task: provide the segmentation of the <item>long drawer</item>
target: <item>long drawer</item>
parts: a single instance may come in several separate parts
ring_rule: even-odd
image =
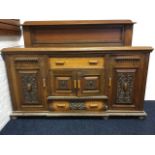
[[[89,101],[90,100],[86,101],[69,101],[63,100],[65,101],[61,100],[63,101],[54,101],[50,103],[49,102],[49,107],[50,111],[71,111],[75,110],[78,111],[82,110],[89,111],[100,111],[107,110],[107,106],[104,101],[97,101],[99,100]]]
[[[70,68],[104,68],[104,58],[94,57],[79,58],[75,57],[71,57],[63,58],[54,57],[49,59],[50,67],[51,69],[55,69]]]

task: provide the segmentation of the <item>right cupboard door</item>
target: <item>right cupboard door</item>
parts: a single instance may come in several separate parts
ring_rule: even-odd
[[[109,85],[110,89],[110,109],[113,110],[140,110],[142,103],[141,105],[142,91],[144,90],[140,90],[143,88],[142,85],[143,84],[142,63],[141,61],[142,59],[140,55],[124,55],[122,56],[114,56],[111,58],[110,65]]]
[[[98,95],[96,96],[104,95],[104,71],[103,69],[99,69],[93,70],[94,69],[90,69],[88,70],[82,70],[78,72],[77,71],[78,92],[78,96],[94,96]]]

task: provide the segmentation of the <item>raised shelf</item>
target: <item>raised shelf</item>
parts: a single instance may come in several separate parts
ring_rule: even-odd
[[[26,22],[21,26],[23,26],[23,30],[25,47],[66,47],[74,47],[85,46],[83,47],[90,46],[123,46],[131,46],[132,42],[133,24],[135,23],[130,20],[85,20],[81,21],[30,21]]]

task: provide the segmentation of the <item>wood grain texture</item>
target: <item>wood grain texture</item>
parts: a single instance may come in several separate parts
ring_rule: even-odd
[[[17,19],[0,19],[0,36],[20,36],[21,34],[20,25],[20,21]]]
[[[6,64],[13,107],[13,112],[12,116],[146,116],[143,106],[149,58],[150,53],[154,49],[151,47],[131,47],[133,28],[133,22],[129,20],[105,20],[103,21],[44,21],[26,22],[23,24],[24,32],[24,36],[26,48],[24,47],[7,48],[2,50],[2,55]]]
[[[81,59],[74,57],[63,58],[55,57],[57,58],[52,58],[48,61],[50,61],[50,68],[55,69],[59,69],[72,68],[76,69],[74,68],[97,68],[95,69],[100,68],[104,68],[104,59],[102,58],[95,57],[83,58],[79,58]]]
[[[49,47],[31,48],[18,47],[10,48],[6,48],[2,49],[3,54],[20,54],[25,53],[25,52],[29,54],[34,53],[39,54],[55,53],[59,54],[66,53],[73,53],[71,52],[78,54],[80,52],[87,53],[85,52],[96,53],[98,52],[103,53],[113,53],[118,51],[125,52],[131,52],[135,53],[136,51],[147,52],[145,53],[153,51],[153,48],[149,46],[124,46],[122,47]]]
[[[148,64],[149,54],[153,49],[150,47],[132,47],[100,48],[95,48],[99,52],[94,52],[95,46],[92,51],[91,47],[84,48],[82,51],[83,55],[79,54],[82,48],[77,48],[72,51],[72,48],[60,48],[56,51],[57,48],[47,48],[47,52],[45,48],[18,48],[11,48],[3,50],[2,53],[7,66],[7,69],[12,97],[13,102],[14,112],[19,111],[27,111],[28,113],[32,111],[37,112],[45,112],[49,113],[48,105],[50,101],[87,101],[102,100],[106,101],[110,115],[119,115],[120,111],[122,111],[123,115],[129,115],[131,114],[127,112],[133,112],[131,115],[139,115],[143,111],[143,106],[145,87],[146,77]],[[18,74],[19,70],[22,73],[27,73],[39,71],[38,78],[38,89],[40,93],[41,98],[38,98],[40,102],[37,105],[29,103],[24,104],[24,101],[22,97],[23,90],[23,86],[18,78]],[[71,68],[71,67],[59,69],[55,69],[50,66],[50,62],[53,58],[57,58],[57,61],[61,60],[61,57],[65,58],[65,60],[69,59],[74,58],[78,59],[80,64],[80,58],[88,60],[90,58],[97,58],[104,59],[104,68],[99,69],[89,68],[88,69],[82,66],[79,68]],[[28,77],[26,81],[28,83],[24,85],[24,92],[26,87],[26,92],[31,98],[31,94],[29,91],[29,84],[31,84]],[[64,53],[67,49],[70,49],[72,54],[68,58],[68,54]],[[87,115],[84,113],[79,111],[80,114],[74,114],[76,116]],[[109,81],[109,78],[111,78],[111,85],[108,85]],[[131,85],[132,82],[132,86],[129,90],[129,84]],[[135,111],[139,111],[139,113],[133,113]],[[34,89],[33,85],[31,89]],[[63,115],[62,111],[61,116]],[[100,116],[104,114],[102,113]],[[63,114],[68,115],[70,114]]]
[[[85,24],[132,24],[136,23],[130,20],[68,20],[64,21],[28,21],[24,22],[23,26],[29,25],[27,26],[42,25],[75,25],[80,24],[78,25]]]
[[[130,46],[132,43],[133,24],[135,24],[130,20],[99,20],[97,21],[90,20],[86,21],[37,21],[25,22],[23,25],[23,31],[24,37],[25,47],[52,47],[67,46],[65,47],[90,46]]]
[[[87,111],[87,112],[85,111],[80,113],[78,112],[57,112],[53,113],[49,112],[31,112],[17,111],[19,112],[14,112],[10,115],[13,116],[20,116],[24,117],[33,116],[38,116],[55,117],[71,117],[84,116],[89,117],[93,116],[94,118],[94,116],[98,117],[105,116],[121,116],[126,117],[131,116],[135,117],[136,116],[142,116],[146,117],[147,115],[147,113],[143,111],[115,111],[116,112],[112,111],[101,112],[97,111],[93,112]]]

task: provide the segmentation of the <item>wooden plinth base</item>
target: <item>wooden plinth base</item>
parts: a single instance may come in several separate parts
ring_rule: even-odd
[[[37,112],[13,112],[11,115],[12,118],[15,118],[19,116],[38,116],[55,117],[73,117],[84,116],[84,117],[86,116],[91,117],[89,116],[93,116],[97,117],[96,116],[108,118],[110,116],[132,116],[139,117],[139,119],[144,119],[147,115],[145,111],[140,111],[126,112],[114,111],[116,112],[109,111],[107,112],[83,112],[85,113],[79,112],[81,113],[75,112],[39,112],[41,113]]]

